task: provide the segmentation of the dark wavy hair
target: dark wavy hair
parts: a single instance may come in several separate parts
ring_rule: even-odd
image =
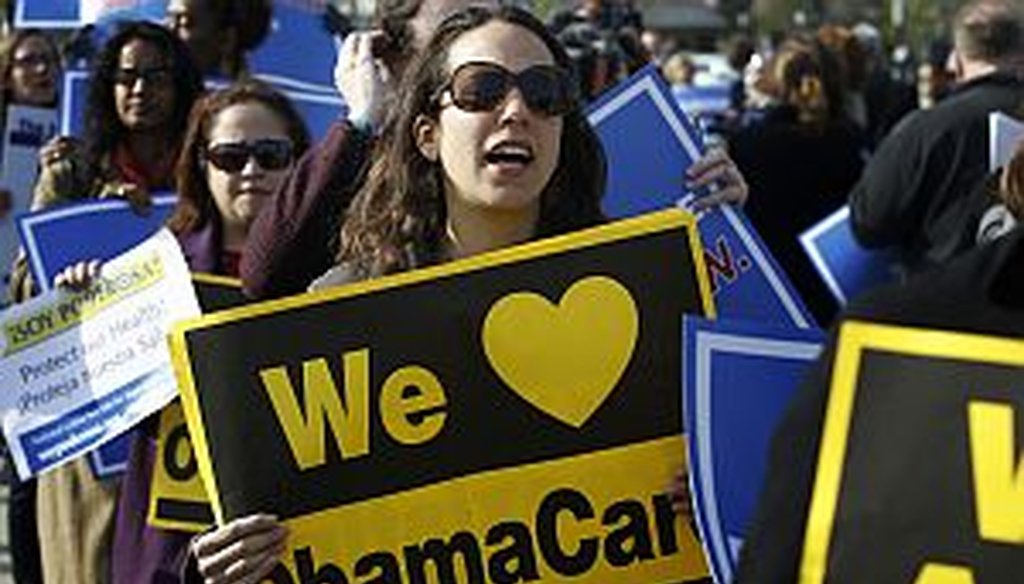
[[[523,28],[542,40],[559,66],[569,70],[571,63],[563,48],[540,21],[526,11],[512,7],[489,8],[471,7],[450,16],[439,26],[428,45],[411,64],[399,90],[399,101],[385,124],[365,183],[353,200],[341,229],[339,260],[365,276],[398,272],[438,260],[444,235],[446,212],[440,164],[426,159],[416,146],[413,129],[417,116],[438,116],[434,96],[448,78],[448,50],[460,36],[492,21],[506,22]],[[536,236],[547,236],[595,225],[605,220],[599,206],[605,183],[606,165],[600,142],[580,109],[576,107],[564,117],[558,164],[549,182],[541,193],[541,207]]]
[[[412,38],[413,34],[409,22],[419,13],[424,0],[378,0],[376,4],[374,18],[375,25],[383,31],[386,43],[381,52],[381,56],[390,70],[400,72],[413,56]]]
[[[36,37],[41,38],[46,44],[50,50],[54,59],[53,65],[57,71],[57,77],[59,81],[61,64],[60,52],[52,39],[41,29],[34,28],[16,29],[0,40],[0,80],[2,80],[3,96],[4,103],[10,103],[11,97],[10,77],[13,66],[15,52],[22,43],[31,38]]]
[[[231,31],[232,35],[221,35],[229,45],[222,45],[225,50],[218,66],[221,72],[233,78],[241,78],[247,71],[245,54],[259,46],[265,39],[270,30],[273,8],[271,0],[205,0],[204,7],[205,12],[204,16],[213,20],[216,28],[224,32]]]
[[[303,154],[309,145],[309,137],[304,122],[288,98],[264,83],[254,80],[244,80],[218,91],[208,94],[196,102],[191,114],[175,173],[178,201],[174,211],[167,221],[167,226],[177,234],[195,231],[202,228],[210,221],[219,221],[219,215],[203,169],[202,158],[215,117],[221,112],[234,105],[250,103],[259,103],[276,113],[284,123],[287,134],[292,143],[294,160]]]
[[[89,172],[96,172],[100,167],[102,161],[126,135],[126,129],[117,114],[114,97],[115,83],[114,78],[119,65],[120,56],[123,48],[132,41],[138,40],[154,45],[170,64],[174,85],[174,109],[168,129],[184,132],[192,105],[204,90],[201,75],[192,60],[185,45],[172,33],[162,26],[146,22],[126,22],[120,26],[116,32],[104,45],[96,57],[91,74],[85,113],[84,161]]]

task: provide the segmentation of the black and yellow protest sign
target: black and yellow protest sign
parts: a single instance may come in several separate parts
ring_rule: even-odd
[[[149,511],[147,522],[156,527],[198,532],[210,527],[214,522],[213,512],[198,472],[198,468],[184,416],[179,401],[175,400],[161,411],[159,422],[156,459],[151,483]],[[192,280],[203,312],[208,313],[242,305],[247,301],[241,290],[241,282],[237,279],[202,273],[192,273]]]
[[[259,511],[278,514],[289,528],[288,546],[271,579],[276,582],[456,583],[565,582],[680,583],[707,574],[700,548],[688,524],[673,514],[667,491],[673,475],[684,463],[681,403],[681,314],[713,314],[693,218],[677,209],[590,230],[333,290],[225,311],[182,326],[172,335],[172,352],[201,472],[220,522]]]
[[[1024,341],[851,322],[842,326],[836,355],[801,565],[801,583],[855,583],[962,584],[1021,581],[1024,569],[1024,430]]]

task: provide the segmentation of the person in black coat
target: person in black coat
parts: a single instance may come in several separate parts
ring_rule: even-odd
[[[898,251],[904,272],[913,272],[942,263],[972,246],[977,224],[989,201],[972,195],[988,170],[988,114],[994,111],[1011,112],[1024,97],[1024,73],[1020,64],[1024,54],[1024,25],[1019,5],[989,1],[965,5],[956,17],[954,58],[959,86],[934,108],[909,114],[880,145],[850,197],[852,225],[859,243],[872,248],[892,246]]]
[[[776,99],[776,103],[756,113],[756,117],[734,135],[729,144],[731,155],[747,180],[753,195],[747,204],[746,211],[753,224],[819,322],[825,325],[834,315],[838,307],[798,242],[799,234],[842,206],[850,189],[858,179],[864,163],[862,135],[855,125],[841,115],[842,105],[838,100],[839,91],[830,90],[822,50],[813,44],[793,39],[784,43],[769,65],[763,88]]]
[[[850,305],[841,319],[1013,337],[1024,336],[1024,226],[1019,226],[1007,234],[968,252],[946,264],[912,278],[904,284],[895,284],[870,292]],[[826,408],[833,359],[836,348],[836,326],[823,353],[794,399],[775,433],[769,454],[768,469],[755,517],[741,555],[737,583],[797,583],[806,525]],[[1024,212],[1024,148],[1020,148],[1002,174],[1000,196],[1015,213]]]

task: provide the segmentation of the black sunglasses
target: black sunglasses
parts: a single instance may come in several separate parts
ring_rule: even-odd
[[[562,68],[552,65],[535,65],[515,74],[500,65],[488,62],[467,62],[457,67],[451,75],[448,82],[440,88],[435,97],[435,103],[441,106],[441,98],[446,94],[450,95],[452,103],[461,110],[469,112],[480,112],[491,111],[502,103],[513,87],[518,88],[529,108],[535,112],[549,116],[561,116],[571,111],[577,104],[576,86],[570,74]]]
[[[203,154],[204,158],[217,168],[228,173],[238,173],[244,168],[250,159],[255,159],[256,163],[264,170],[273,171],[284,170],[292,162],[293,148],[291,142],[285,139],[263,139],[250,142],[242,142],[220,143],[206,149]]]
[[[119,68],[115,70],[113,78],[115,84],[133,87],[140,78],[146,84],[164,83],[171,78],[171,69],[168,67],[155,67],[146,69],[125,69]]]

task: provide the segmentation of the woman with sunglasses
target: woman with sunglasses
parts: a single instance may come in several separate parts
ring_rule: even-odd
[[[308,147],[308,135],[301,118],[285,96],[257,81],[246,81],[207,95],[196,103],[190,118],[176,173],[179,200],[167,224],[178,238],[191,271],[236,276],[239,259],[251,221],[273,195],[291,168],[294,160]],[[142,423],[135,434],[126,471],[122,481],[114,540],[112,568],[114,583],[161,582],[180,582],[191,533],[153,528],[146,524],[152,473],[157,454],[156,443],[158,416],[154,415]]]
[[[147,23],[129,23],[121,27],[102,48],[95,61],[85,113],[85,134],[81,142],[64,137],[47,144],[40,153],[41,168],[32,206],[37,209],[75,200],[120,195],[142,206],[148,202],[148,192],[173,186],[173,171],[189,110],[202,89],[200,76],[183,44],[163,27]],[[116,478],[101,479],[94,475],[86,458],[80,458],[39,476],[37,489],[38,529],[43,582],[101,584],[110,581],[110,554],[119,484]],[[11,296],[18,302],[35,294],[35,286],[28,274],[26,262],[20,257],[11,276]]]
[[[452,15],[439,26],[429,43],[410,65],[377,145],[366,181],[353,200],[340,231],[339,264],[312,284],[316,290],[445,262],[600,224],[605,220],[600,209],[606,171],[600,143],[582,113],[569,70],[571,62],[560,44],[533,15],[512,7],[490,8],[473,7]],[[256,514],[234,520],[196,538],[191,548],[199,571],[207,583],[255,582],[272,570],[288,534],[272,515]],[[703,160],[694,180],[714,181],[725,167],[735,169],[727,157],[716,155]]]
[[[605,166],[599,141],[582,114],[568,70],[568,56],[542,23],[525,11],[508,8],[469,8],[446,19],[406,73],[393,114],[383,130],[367,180],[353,201],[341,231],[340,265],[323,276],[314,286],[330,286],[439,263],[598,224],[605,220],[598,205],[604,188]],[[197,538],[192,547],[200,572],[207,583],[254,582],[273,568],[286,533],[269,515],[254,515],[236,520]]]

